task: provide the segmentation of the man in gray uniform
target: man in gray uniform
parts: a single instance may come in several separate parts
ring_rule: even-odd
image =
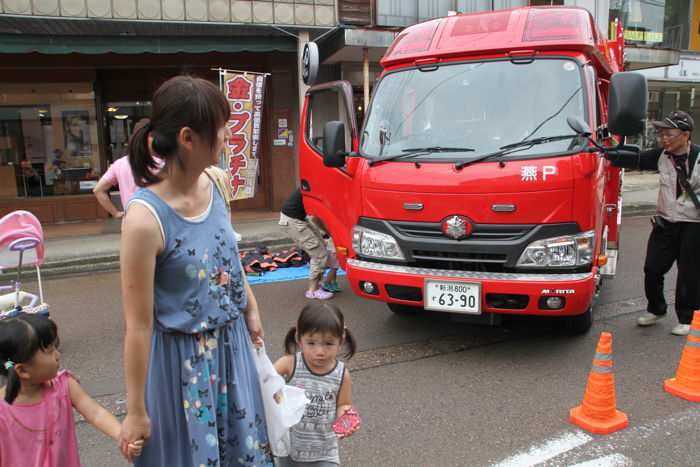
[[[648,303],[646,312],[638,318],[638,326],[652,326],[667,313],[667,305],[663,292],[664,276],[676,261],[678,270],[675,299],[675,307],[679,324],[673,328],[672,334],[681,336],[688,335],[694,310],[700,309],[700,199],[700,162],[698,158],[700,147],[690,142],[690,137],[695,122],[687,112],[675,111],[662,120],[653,122],[663,147],[641,152],[637,158],[609,156],[610,161],[616,166],[646,170],[658,170],[660,177],[657,212],[652,218],[653,227],[648,241],[644,272],[645,293]]]

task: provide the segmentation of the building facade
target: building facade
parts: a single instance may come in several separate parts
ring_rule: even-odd
[[[91,194],[95,183],[111,162],[126,154],[127,143],[136,121],[150,115],[150,98],[157,87],[168,78],[185,73],[219,82],[219,68],[253,72],[269,73],[266,86],[255,198],[235,202],[235,209],[278,209],[296,183],[294,134],[299,111],[298,58],[299,45],[324,33],[337,25],[335,0],[278,1],[180,0],[0,0],[0,215],[20,208],[32,211],[45,223],[89,220],[107,216]],[[285,125],[285,143],[280,145],[279,126]]]

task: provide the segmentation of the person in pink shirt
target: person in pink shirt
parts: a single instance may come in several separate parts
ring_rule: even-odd
[[[86,393],[72,374],[65,370],[59,370],[60,354],[57,348],[59,340],[55,323],[46,317],[34,314],[22,314],[17,317],[0,321],[0,373],[6,377],[7,385],[0,390],[0,467],[80,467],[78,449],[73,412],[73,407],[91,424],[118,443],[121,426],[115,417]],[[140,440],[129,444],[128,450],[135,456],[140,455],[144,442]]]
[[[120,218],[124,216],[124,210],[133,194],[138,189],[129,162],[128,156],[124,156],[113,162],[107,171],[99,180],[93,191],[100,205],[115,218]],[[111,200],[109,192],[115,186],[119,187],[122,210],[118,209]],[[141,128],[151,122],[147,117],[138,121],[134,128],[134,134]]]

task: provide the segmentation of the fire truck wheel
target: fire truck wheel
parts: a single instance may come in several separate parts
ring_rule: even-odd
[[[568,335],[579,335],[587,333],[591,327],[593,322],[593,307],[590,305],[586,312],[582,314],[570,317],[560,318],[561,331]]]
[[[412,316],[420,314],[424,311],[422,307],[417,307],[406,305],[391,303],[388,304],[389,310],[398,315],[407,316]]]

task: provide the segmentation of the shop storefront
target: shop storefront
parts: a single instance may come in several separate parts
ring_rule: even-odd
[[[293,135],[283,147],[274,143],[278,134],[277,123],[283,119],[291,136],[296,130],[298,109],[296,86],[296,43],[292,40],[285,51],[225,53],[119,54],[3,54],[0,64],[0,216],[17,209],[26,209],[35,213],[43,223],[93,220],[108,216],[97,204],[92,192],[96,182],[113,161],[127,154],[129,138],[137,121],[151,114],[150,98],[155,89],[168,78],[183,73],[195,75],[219,84],[218,67],[269,73],[263,115],[259,170],[254,198],[236,202],[235,209],[274,209],[295,185]]]
[[[700,122],[700,0],[660,0],[652,2],[637,0],[610,0],[610,12],[611,28],[614,18],[620,18],[625,28],[626,57],[636,58],[640,56],[657,57],[672,53],[676,54],[677,58],[664,66],[663,60],[655,65],[652,60],[645,64],[638,61],[627,68],[638,69],[647,77],[649,89],[649,109],[645,134],[633,141],[645,147],[652,147],[657,145],[655,130],[650,121],[661,119],[673,110],[681,109],[690,113],[696,122]],[[700,141],[700,129],[696,128],[692,136],[693,141]],[[642,49],[645,53],[639,54]]]
[[[643,73],[647,76],[649,89],[649,110],[646,131],[643,140],[639,141],[644,147],[652,147],[657,144],[655,131],[650,122],[654,120],[660,120],[673,110],[679,109],[689,112],[695,121],[696,125],[700,124],[700,56],[688,55],[681,57],[679,65],[652,70],[647,70]],[[691,137],[692,141],[696,142],[700,141],[700,129],[696,126]]]

